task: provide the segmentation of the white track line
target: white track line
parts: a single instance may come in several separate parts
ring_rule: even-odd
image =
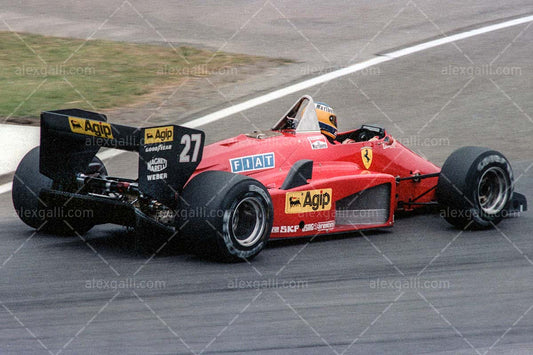
[[[7,183],[0,185],[0,194],[6,193],[10,191],[11,191],[12,183],[10,182],[8,183]]]
[[[510,27],[533,21],[533,15],[524,17],[467,31],[442,38],[426,42],[399,50],[387,53],[375,58],[340,69],[269,93],[258,97],[190,121],[184,124],[185,127],[195,128],[221,119],[271,101],[325,82],[360,71],[369,67],[411,54],[446,44],[483,34]]]
[[[415,53],[457,41],[530,22],[533,21],[533,15],[523,17],[459,33],[442,38],[433,40],[391,52],[386,53],[374,58],[337,70],[301,82],[269,93],[226,108],[182,124],[184,127],[195,128],[208,124],[249,109],[294,93],[347,75],[352,74],[372,66]],[[0,185],[0,194],[11,191],[11,183]],[[105,159],[109,159],[122,153],[122,151],[112,150],[106,154]]]

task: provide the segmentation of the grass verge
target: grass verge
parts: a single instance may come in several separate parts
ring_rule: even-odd
[[[185,78],[218,74],[234,74],[239,65],[252,65],[258,62],[271,61],[273,65],[283,63],[283,60],[205,50],[189,47],[176,47],[127,43],[102,40],[85,40],[9,32],[0,32],[0,81],[2,85],[0,89],[0,116],[9,119],[24,117],[37,117],[42,110],[75,107],[94,110],[118,107],[141,101],[150,94],[162,89],[179,85]]]

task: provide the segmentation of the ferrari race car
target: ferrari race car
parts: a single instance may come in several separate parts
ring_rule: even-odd
[[[338,134],[334,142],[321,134],[313,99],[304,95],[269,131],[244,134],[203,147],[205,136],[202,131],[176,125],[139,128],[107,123],[106,115],[77,109],[42,112],[40,146],[29,152],[19,164],[13,181],[12,198],[18,216],[29,226],[48,233],[81,235],[97,224],[111,223],[132,227],[147,239],[155,235],[175,236],[186,243],[192,252],[221,260],[234,261],[253,258],[264,248],[269,239],[303,237],[389,227],[393,226],[395,211],[409,211],[428,206],[440,206],[444,219],[460,229],[489,228],[510,214],[527,209],[525,196],[513,191],[513,173],[509,162],[501,153],[487,148],[465,147],[455,150],[440,168],[411,151],[378,126],[364,125],[357,129]],[[101,146],[137,152],[139,156],[137,180],[109,176],[102,161],[95,156]]]

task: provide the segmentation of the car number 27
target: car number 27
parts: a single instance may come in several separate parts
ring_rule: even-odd
[[[196,162],[197,160],[201,144],[201,134],[186,134],[181,137],[180,143],[185,146],[184,147],[181,152],[179,156],[179,162],[181,163]],[[192,149],[192,155],[190,154]],[[195,145],[192,147],[190,146]]]

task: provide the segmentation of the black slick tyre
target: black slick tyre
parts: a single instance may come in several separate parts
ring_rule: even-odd
[[[438,201],[442,208],[442,215],[451,224],[462,229],[484,229],[492,227],[501,221],[505,216],[508,203],[513,194],[513,175],[510,163],[501,153],[487,148],[477,147],[463,147],[453,152],[444,163],[440,174],[436,191]]]
[[[220,171],[206,171],[195,176],[185,187],[180,199],[180,207],[177,213],[176,222],[180,238],[191,251],[200,256],[228,262],[250,260],[260,253],[265,246],[269,238],[272,226],[273,216],[273,208],[271,199],[267,190],[259,181],[246,176]]]
[[[89,218],[80,218],[56,216],[58,209],[54,209],[49,211],[39,198],[40,191],[43,189],[50,189],[53,183],[51,179],[43,175],[39,171],[39,147],[35,147],[26,154],[21,161],[18,166],[13,179],[12,192],[12,199],[15,210],[19,217],[25,224],[42,232],[54,234],[65,235],[84,234],[95,225]],[[92,173],[97,172],[106,175],[107,172],[100,158],[94,157],[86,173]]]

